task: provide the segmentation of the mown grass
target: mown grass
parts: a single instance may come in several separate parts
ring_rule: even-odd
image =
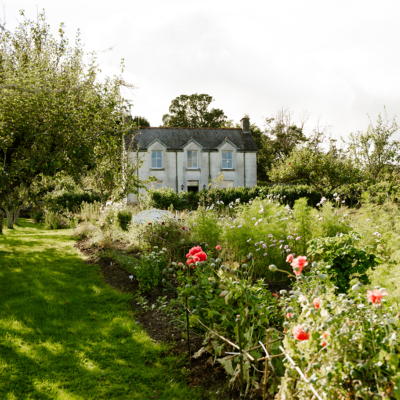
[[[20,399],[169,399],[200,399],[200,393],[186,385],[183,360],[167,355],[165,345],[153,342],[135,322],[129,303],[131,295],[119,293],[104,283],[98,267],[83,262],[83,258],[73,246],[74,242],[70,230],[44,231],[28,221],[23,220],[14,230],[5,230],[5,235],[0,236],[0,398],[9,400]]]

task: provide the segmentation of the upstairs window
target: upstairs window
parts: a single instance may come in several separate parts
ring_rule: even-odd
[[[233,169],[233,152],[231,151],[222,151],[222,169]]]
[[[151,154],[152,165],[152,169],[161,169],[162,167],[162,151],[152,151]]]
[[[197,169],[198,167],[198,152],[196,151],[187,151],[187,168],[190,169]]]

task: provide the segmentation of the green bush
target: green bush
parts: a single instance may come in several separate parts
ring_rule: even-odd
[[[225,206],[236,202],[237,198],[242,203],[247,203],[257,197],[264,197],[268,195],[274,199],[278,199],[284,204],[288,204],[291,208],[298,198],[307,197],[309,206],[314,206],[320,202],[321,198],[320,194],[306,185],[277,185],[273,186],[237,187],[226,189],[215,188],[208,190],[204,189],[198,192],[180,192],[178,195],[172,188],[151,189],[147,191],[147,206],[162,209],[168,209],[172,205],[175,210],[185,210],[183,209],[193,210],[197,209],[200,205],[209,206],[218,202],[222,202]]]
[[[43,201],[48,209],[52,209],[56,211],[68,208],[69,210],[78,211],[81,206],[83,202],[89,203],[100,202],[100,197],[90,192],[86,192],[80,189],[70,190],[63,189],[49,192],[43,197]]]
[[[133,272],[139,283],[139,287],[144,290],[149,290],[157,286],[161,281],[163,276],[166,272],[165,270],[163,274],[163,270],[167,267],[167,263],[164,251],[164,249],[159,251],[152,251],[151,253],[143,255],[141,259],[139,264],[134,267]],[[153,248],[156,250],[157,247]]]
[[[400,399],[400,348],[398,340],[399,328],[395,308],[385,306],[385,298],[378,301],[372,297],[368,298],[367,291],[359,284],[353,286],[351,299],[344,293],[337,295],[334,284],[329,277],[330,269],[321,264],[314,266],[311,272],[298,278],[291,292],[282,291],[280,299],[286,319],[283,325],[287,334],[283,341],[285,351],[305,375],[322,398],[342,400],[353,399]],[[281,381],[277,398],[307,400],[313,398],[309,383],[304,382],[287,358],[285,363],[286,371]],[[388,293],[383,289],[375,289],[373,293],[382,297]]]
[[[328,272],[335,277],[336,282],[340,292],[344,292],[348,290],[351,284],[351,279],[357,279],[365,284],[370,282],[366,270],[373,269],[380,263],[380,259],[368,252],[369,248],[363,249],[359,249],[355,247],[355,243],[361,239],[361,235],[354,231],[347,234],[343,234],[333,237],[317,238],[310,241],[309,246],[308,255],[317,261],[321,260],[331,267]]]
[[[117,216],[120,228],[124,231],[128,231],[128,226],[132,220],[132,212],[128,210],[121,210],[123,211],[118,211]]]

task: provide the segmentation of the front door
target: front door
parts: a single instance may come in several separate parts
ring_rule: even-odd
[[[199,190],[199,181],[195,181],[191,180],[193,181],[187,181],[187,191],[190,192],[198,192]]]

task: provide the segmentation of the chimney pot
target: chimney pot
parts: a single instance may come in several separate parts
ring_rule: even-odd
[[[240,122],[241,130],[242,128],[243,132],[250,132],[250,121],[249,117],[243,117]]]

